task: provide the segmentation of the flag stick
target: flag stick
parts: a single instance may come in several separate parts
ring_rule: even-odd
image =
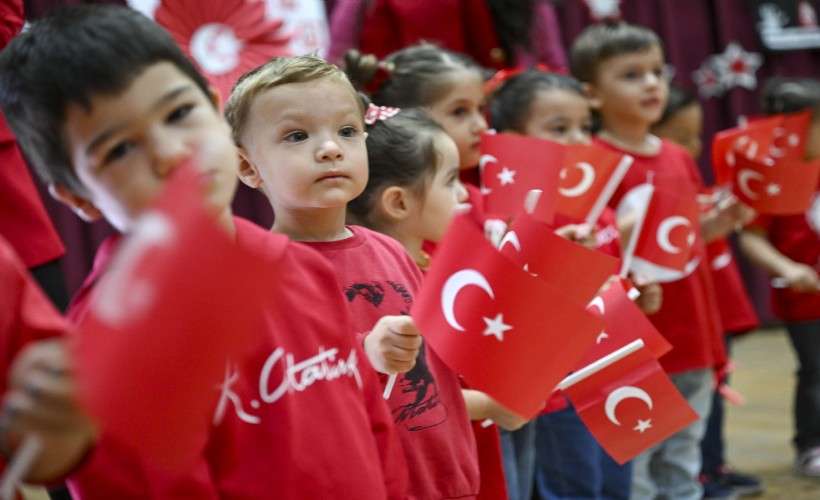
[[[391,374],[388,379],[387,383],[384,390],[383,397],[384,399],[388,399],[390,396],[394,387],[397,376],[397,374]]]
[[[590,227],[594,227],[599,217],[632,164],[634,159],[629,155],[624,155],[620,160],[618,165],[590,211],[585,221]]]
[[[623,278],[627,277],[634,255],[634,253],[640,233],[648,212],[651,203],[651,199],[655,188],[650,186],[649,197],[646,203],[646,207],[636,221],[632,229],[629,242],[623,254],[622,261],[622,267],[619,275]]]
[[[42,447],[42,443],[40,437],[36,435],[29,435],[23,441],[20,447],[13,457],[6,472],[0,481],[0,498],[3,500],[15,500],[17,487],[22,481],[29,471],[34,462],[40,454]]]
[[[628,355],[636,351],[644,346],[643,340],[638,339],[619,349],[573,373],[562,380],[558,385],[558,389],[563,390],[567,388],[608,366],[618,361]]]

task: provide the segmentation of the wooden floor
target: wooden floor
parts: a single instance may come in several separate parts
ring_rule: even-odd
[[[732,347],[732,358],[736,366],[731,376],[731,386],[746,398],[745,404],[738,406],[728,405],[725,432],[728,460],[736,469],[755,474],[763,478],[766,484],[766,491],[758,499],[776,499],[799,500],[820,499],[820,479],[805,478],[797,475],[791,468],[794,452],[791,444],[792,432],[792,401],[795,384],[795,359],[788,339],[783,329],[763,329],[736,339]]]

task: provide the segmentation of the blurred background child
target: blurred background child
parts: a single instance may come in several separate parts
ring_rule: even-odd
[[[719,238],[706,245],[707,258],[717,297],[732,297],[732,300],[721,300],[717,302],[727,350],[729,354],[732,335],[745,333],[759,326],[758,318],[744,284],[730,244],[727,238]],[[701,478],[704,488],[704,499],[728,497],[733,492],[739,494],[758,494],[764,489],[759,478],[731,469],[726,463],[723,432],[724,412],[724,399],[720,389],[714,392],[711,411],[707,420],[706,431],[701,446],[703,464]],[[653,125],[651,132],[660,137],[679,143],[697,162],[702,151],[703,110],[696,96],[692,93],[678,86],[670,85],[669,98],[660,121]],[[712,195],[704,194],[702,204],[707,211],[713,209]],[[728,382],[728,374],[723,373],[720,382],[723,388]]]
[[[820,195],[816,194],[812,205],[805,214],[789,216],[760,216],[742,232],[740,242],[742,251],[751,261],[782,282],[774,284],[771,291],[773,312],[784,321],[798,362],[797,381],[793,412],[795,428],[794,444],[798,453],[793,466],[801,474],[812,477],[820,477],[820,277]],[[811,109],[812,118],[806,139],[805,161],[820,160],[820,82],[813,79],[772,79],[765,84],[763,107],[766,114],[789,113]]]

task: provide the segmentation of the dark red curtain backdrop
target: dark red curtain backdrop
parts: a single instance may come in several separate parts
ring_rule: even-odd
[[[750,0],[622,0],[620,7],[625,20],[648,27],[659,33],[665,43],[668,62],[675,67],[674,82],[691,90],[698,91],[691,75],[710,56],[723,52],[730,42],[738,43],[745,51],[759,53],[763,56],[763,63],[756,73],[758,85],[755,89],[733,88],[720,97],[702,99],[705,113],[705,143],[709,144],[711,136],[717,131],[734,125],[739,115],[759,114],[760,87],[767,77],[774,75],[820,77],[820,51],[816,50],[770,53],[763,49],[757,33]],[[67,210],[53,202],[44,191],[44,199],[68,250],[64,262],[70,292],[77,288],[90,267],[95,247],[112,230],[104,223],[89,225],[83,223]],[[585,0],[564,0],[557,3],[563,39],[567,49],[578,33],[591,22]],[[273,216],[261,195],[241,186],[234,205],[238,214],[269,225]],[[758,309],[767,323],[773,319],[768,311],[766,279],[760,273],[752,271],[740,260]],[[77,0],[32,0],[27,2],[26,8],[29,19],[36,18],[53,5],[83,3]],[[707,149],[701,162],[705,178],[711,180]],[[102,3],[125,3],[116,0]]]

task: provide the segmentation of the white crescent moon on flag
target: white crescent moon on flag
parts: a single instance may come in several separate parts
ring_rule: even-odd
[[[576,197],[581,195],[587,191],[592,185],[595,179],[595,170],[588,162],[579,162],[574,165],[582,171],[583,176],[580,182],[576,186],[569,188],[559,188],[559,192],[564,196],[569,197]],[[565,178],[568,167],[565,167],[561,172],[561,179]]]
[[[494,299],[494,293],[489,283],[483,274],[476,270],[472,269],[465,269],[455,273],[447,279],[441,293],[441,306],[446,321],[452,328],[462,332],[466,330],[460,325],[455,317],[454,308],[454,302],[459,292],[465,287],[469,285],[477,286],[486,292],[490,297]]]
[[[608,419],[613,423],[617,425],[621,425],[615,415],[615,411],[618,404],[624,400],[630,398],[638,399],[644,401],[650,410],[652,409],[653,405],[652,399],[647,392],[639,388],[632,386],[623,386],[611,392],[605,402],[605,412]]]
[[[682,226],[690,226],[690,221],[686,218],[682,216],[672,216],[663,220],[658,227],[657,236],[657,242],[661,249],[668,253],[675,254],[680,253],[681,249],[671,243],[669,239],[670,233],[675,227]]]
[[[486,165],[488,163],[498,163],[498,162],[497,158],[492,155],[487,154],[483,154],[480,158],[479,163],[479,168],[483,169]]]
[[[787,131],[783,127],[779,127],[774,130],[773,135],[772,143],[770,147],[770,155],[777,158],[781,158],[785,157],[787,153],[786,148],[776,146],[778,139],[785,137],[787,147],[793,148],[799,145],[800,139],[797,134],[791,133],[787,135]]]
[[[601,316],[605,314],[605,304],[603,300],[600,296],[596,296],[589,302],[589,307],[593,307],[597,308],[600,312]]]
[[[521,248],[520,241],[515,231],[509,231],[502,239],[499,244],[499,250],[501,250],[505,245],[509,243],[514,247],[516,251],[520,252]]]
[[[753,191],[751,189],[748,184],[750,179],[754,179],[764,181],[765,177],[761,173],[747,169],[742,169],[738,174],[738,186],[743,193],[750,199],[758,199],[759,195]]]

